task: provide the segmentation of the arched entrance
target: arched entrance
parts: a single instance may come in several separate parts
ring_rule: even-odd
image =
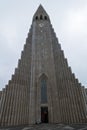
[[[48,107],[41,107],[41,123],[48,123]]]

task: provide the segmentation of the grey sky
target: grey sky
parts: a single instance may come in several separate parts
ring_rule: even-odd
[[[87,86],[87,0],[31,0],[0,0],[0,89],[4,87],[9,82],[7,81],[11,79],[11,76],[14,72],[15,67],[17,67],[18,60],[20,57],[22,49],[23,51],[23,46],[25,43],[28,31],[32,22],[32,18],[34,14],[40,3],[41,3],[49,15],[53,26],[62,48],[64,51],[65,56],[68,60],[69,66],[71,66],[72,70],[72,72],[74,72],[76,76],[83,85]]]

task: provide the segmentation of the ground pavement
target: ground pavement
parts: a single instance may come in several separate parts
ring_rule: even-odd
[[[5,128],[1,128],[0,126],[0,130],[87,130],[87,124],[77,124],[71,125],[57,124],[38,124],[40,125],[26,126],[21,126],[15,127]]]

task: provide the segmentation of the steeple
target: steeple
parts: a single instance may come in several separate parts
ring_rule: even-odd
[[[38,8],[33,17],[33,20],[49,20],[49,16],[41,4],[40,4]]]
[[[71,67],[68,66],[67,60],[64,55],[64,53],[58,40],[55,33],[51,23],[48,15],[42,6],[43,5],[40,5],[35,14],[33,20],[28,36],[25,43],[24,48],[21,54],[21,57],[18,61],[18,65],[15,69],[14,73],[6,86],[1,93],[0,104],[0,126],[11,126],[26,125],[26,124],[30,125],[42,122],[43,123],[60,123],[65,124],[82,123],[86,123],[87,121],[87,109],[85,92],[84,87],[80,84],[78,80],[72,72]]]

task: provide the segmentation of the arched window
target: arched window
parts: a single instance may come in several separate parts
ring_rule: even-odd
[[[47,16],[44,16],[44,19],[47,20]]]
[[[35,19],[38,20],[38,16],[37,15]]]
[[[44,19],[43,18],[42,14],[41,16],[40,14],[40,20]]]
[[[44,75],[42,75],[41,78],[41,101],[42,105],[43,103],[47,103],[47,77]]]

